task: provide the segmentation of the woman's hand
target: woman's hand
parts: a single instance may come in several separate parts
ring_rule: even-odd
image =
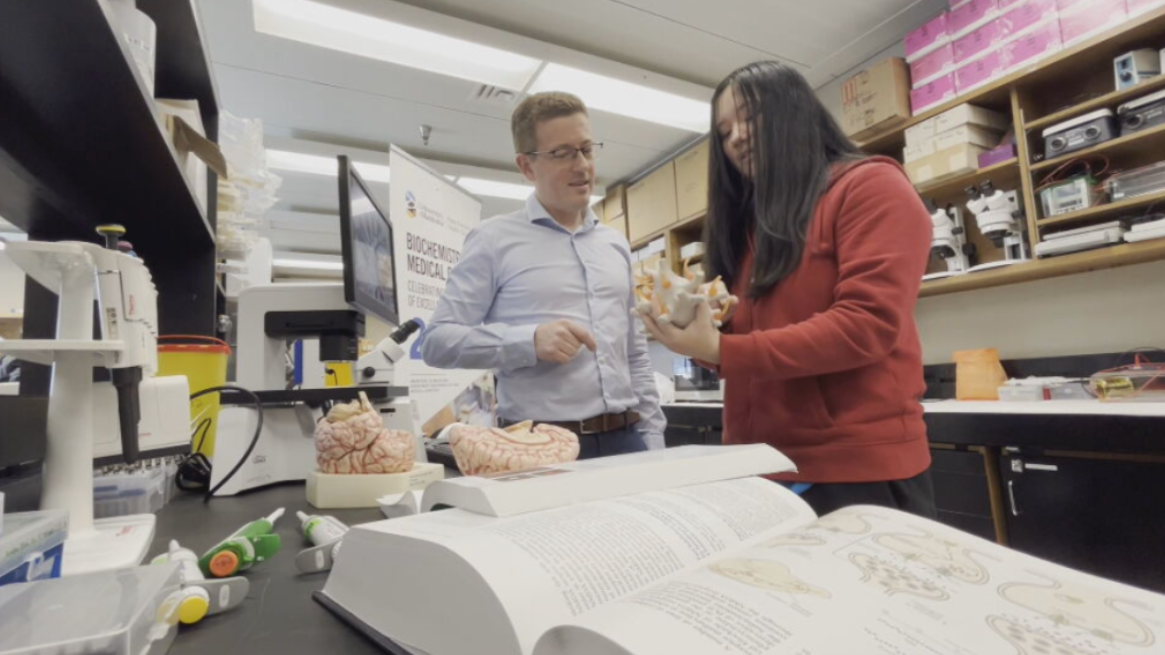
[[[722,325],[728,325],[734,316],[739,303],[738,297],[731,295],[722,302],[719,300],[714,299],[710,301],[714,316],[723,311],[723,315],[720,319]]]
[[[655,339],[675,353],[716,365],[720,364],[720,333],[712,321],[712,311],[707,302],[701,302],[697,305],[696,318],[685,328],[681,329],[669,324],[660,324],[650,315],[650,311],[640,311],[640,315],[648,331]]]

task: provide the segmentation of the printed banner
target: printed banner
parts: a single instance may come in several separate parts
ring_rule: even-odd
[[[401,322],[417,318],[426,328],[444,290],[450,272],[459,259],[465,237],[481,220],[481,204],[474,196],[393,145],[390,151],[391,178],[389,212],[392,219],[398,306]],[[411,346],[409,358],[398,366],[401,384],[407,384],[419,407],[421,421],[427,434],[456,419],[478,424],[491,420],[494,409],[492,376],[488,372],[469,370],[441,370],[425,366],[420,353],[420,338],[415,338]]]

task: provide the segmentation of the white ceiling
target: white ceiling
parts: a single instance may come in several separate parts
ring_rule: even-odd
[[[798,67],[817,88],[893,44],[946,6],[944,0],[607,0],[322,0],[348,9],[705,100],[718,81],[740,65],[761,59],[781,59]],[[269,147],[332,155],[345,152],[359,159],[386,158],[388,143],[398,145],[444,173],[521,182],[514,170],[509,128],[510,108],[471,99],[479,84],[255,33],[250,0],[198,0],[223,108],[239,116],[263,119]],[[683,130],[595,111],[591,117],[596,140],[606,143],[598,164],[599,185],[630,179],[700,136]],[[336,179],[279,172],[286,179],[273,218],[319,221],[323,230],[335,230]],[[521,203],[486,198],[483,216],[515,210]],[[421,144],[419,125],[432,125],[430,145]]]

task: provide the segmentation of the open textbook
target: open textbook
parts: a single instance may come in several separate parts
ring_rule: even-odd
[[[1041,561],[933,522],[890,510],[859,505],[818,518],[803,500],[779,485],[760,478],[744,478],[655,491],[498,518],[452,509],[360,526],[346,536],[343,553],[317,600],[394,652],[404,655],[684,655],[788,653],[794,655],[1149,655],[1165,653],[1165,597]]]

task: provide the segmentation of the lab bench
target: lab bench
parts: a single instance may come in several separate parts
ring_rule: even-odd
[[[1159,591],[1165,591],[1165,561],[1159,557],[1160,544],[1165,543],[1165,524],[1158,519],[1165,514],[1165,403],[1102,404],[1097,401],[1059,401],[1024,403],[936,401],[923,403],[933,459],[932,469],[939,520],[954,527],[1068,566]],[[665,438],[670,446],[696,442],[719,442],[722,431],[722,408],[715,404],[678,404],[663,407],[670,424]]]
[[[312,593],[323,588],[327,573],[301,574],[294,563],[296,553],[307,547],[295,512],[327,513],[350,525],[384,520],[379,509],[317,511],[307,503],[304,484],[294,483],[261,489],[233,497],[216,498],[204,504],[201,496],[182,494],[157,513],[157,532],[147,560],[165,552],[171,538],[197,552],[203,552],[247,522],[266,516],[279,507],[286,507],[286,514],[275,524],[283,547],[277,556],[245,572],[251,584],[246,602],[236,609],[203,619],[199,624],[181,626],[178,637],[170,651],[171,655],[253,655],[257,653],[282,653],[288,655],[316,655],[320,653],[379,654],[384,652],[312,600]]]

